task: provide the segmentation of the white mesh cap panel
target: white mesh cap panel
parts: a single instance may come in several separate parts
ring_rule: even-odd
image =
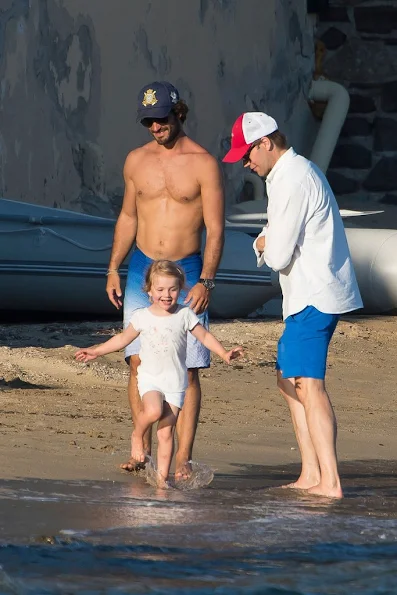
[[[246,144],[250,144],[259,139],[270,134],[278,129],[277,122],[270,116],[261,112],[248,112],[244,114],[242,122],[242,129]]]

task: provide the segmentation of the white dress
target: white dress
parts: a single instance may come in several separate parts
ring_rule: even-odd
[[[193,311],[188,307],[178,305],[174,313],[161,316],[153,314],[148,308],[137,309],[130,318],[130,323],[136,331],[140,333],[141,348],[139,354],[141,362],[138,368],[138,387],[141,397],[150,390],[155,390],[162,393],[166,401],[182,408],[184,394],[188,384],[186,361],[187,337],[189,332],[199,323],[199,319]]]

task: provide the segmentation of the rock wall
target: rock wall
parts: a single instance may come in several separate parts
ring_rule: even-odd
[[[351,99],[350,111],[331,162],[328,177],[337,195],[362,201],[375,200],[384,203],[397,204],[397,2],[393,0],[330,0],[328,10],[322,14],[317,34],[328,50],[324,63],[324,74],[329,78],[343,84],[349,91]]]
[[[306,0],[154,0],[150,1],[118,0],[2,0],[0,13],[0,195],[12,199],[105,215],[117,212],[123,194],[122,166],[128,152],[148,139],[147,132],[135,122],[136,96],[140,87],[154,79],[168,79],[176,85],[189,106],[187,132],[216,156],[222,156],[228,147],[231,123],[243,111],[249,109],[267,110],[274,115],[299,150],[303,150],[311,117],[305,101],[313,72],[313,23],[307,12]],[[229,201],[233,201],[242,185],[241,166],[225,169]]]

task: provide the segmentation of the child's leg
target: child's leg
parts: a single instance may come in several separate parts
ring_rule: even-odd
[[[158,443],[157,456],[157,467],[160,478],[160,481],[167,481],[173,454],[174,442],[174,430],[180,409],[176,406],[165,402],[163,404],[163,413],[158,423],[157,432]]]
[[[131,455],[134,460],[138,462],[144,462],[146,454],[143,445],[143,437],[145,433],[150,426],[161,418],[163,411],[163,395],[159,392],[154,390],[145,393],[142,398],[142,409],[136,416],[134,429],[132,433],[131,442]]]

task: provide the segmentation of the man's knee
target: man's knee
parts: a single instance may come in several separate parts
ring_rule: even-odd
[[[192,368],[188,369],[188,384],[189,386],[193,386],[200,387],[199,370],[198,368]]]
[[[307,386],[305,382],[305,378],[297,377],[295,380],[295,387],[296,393],[300,402],[304,405],[306,400],[307,394],[307,389],[306,391]]]
[[[137,377],[137,373],[138,367],[140,364],[140,359],[138,355],[133,355],[129,357],[129,361],[130,375],[136,378]]]
[[[132,416],[134,423],[135,423],[137,414],[142,411],[142,402],[139,393],[137,383],[137,369],[140,363],[140,360],[138,356],[132,356],[129,358],[129,362],[130,374],[128,384],[128,395]]]
[[[320,379],[303,377],[297,377],[295,383],[296,392],[299,399],[302,404],[308,403],[315,400],[319,397],[323,396],[327,396],[325,389],[325,384],[324,380]]]
[[[285,379],[283,378],[280,370],[277,370],[277,378],[276,380],[277,386],[282,393],[287,394],[290,392],[293,387],[291,380],[292,379]]]
[[[285,392],[285,388],[286,388],[285,384],[285,380],[282,378],[281,374],[277,369],[277,375],[276,382],[277,386],[281,392]]]

